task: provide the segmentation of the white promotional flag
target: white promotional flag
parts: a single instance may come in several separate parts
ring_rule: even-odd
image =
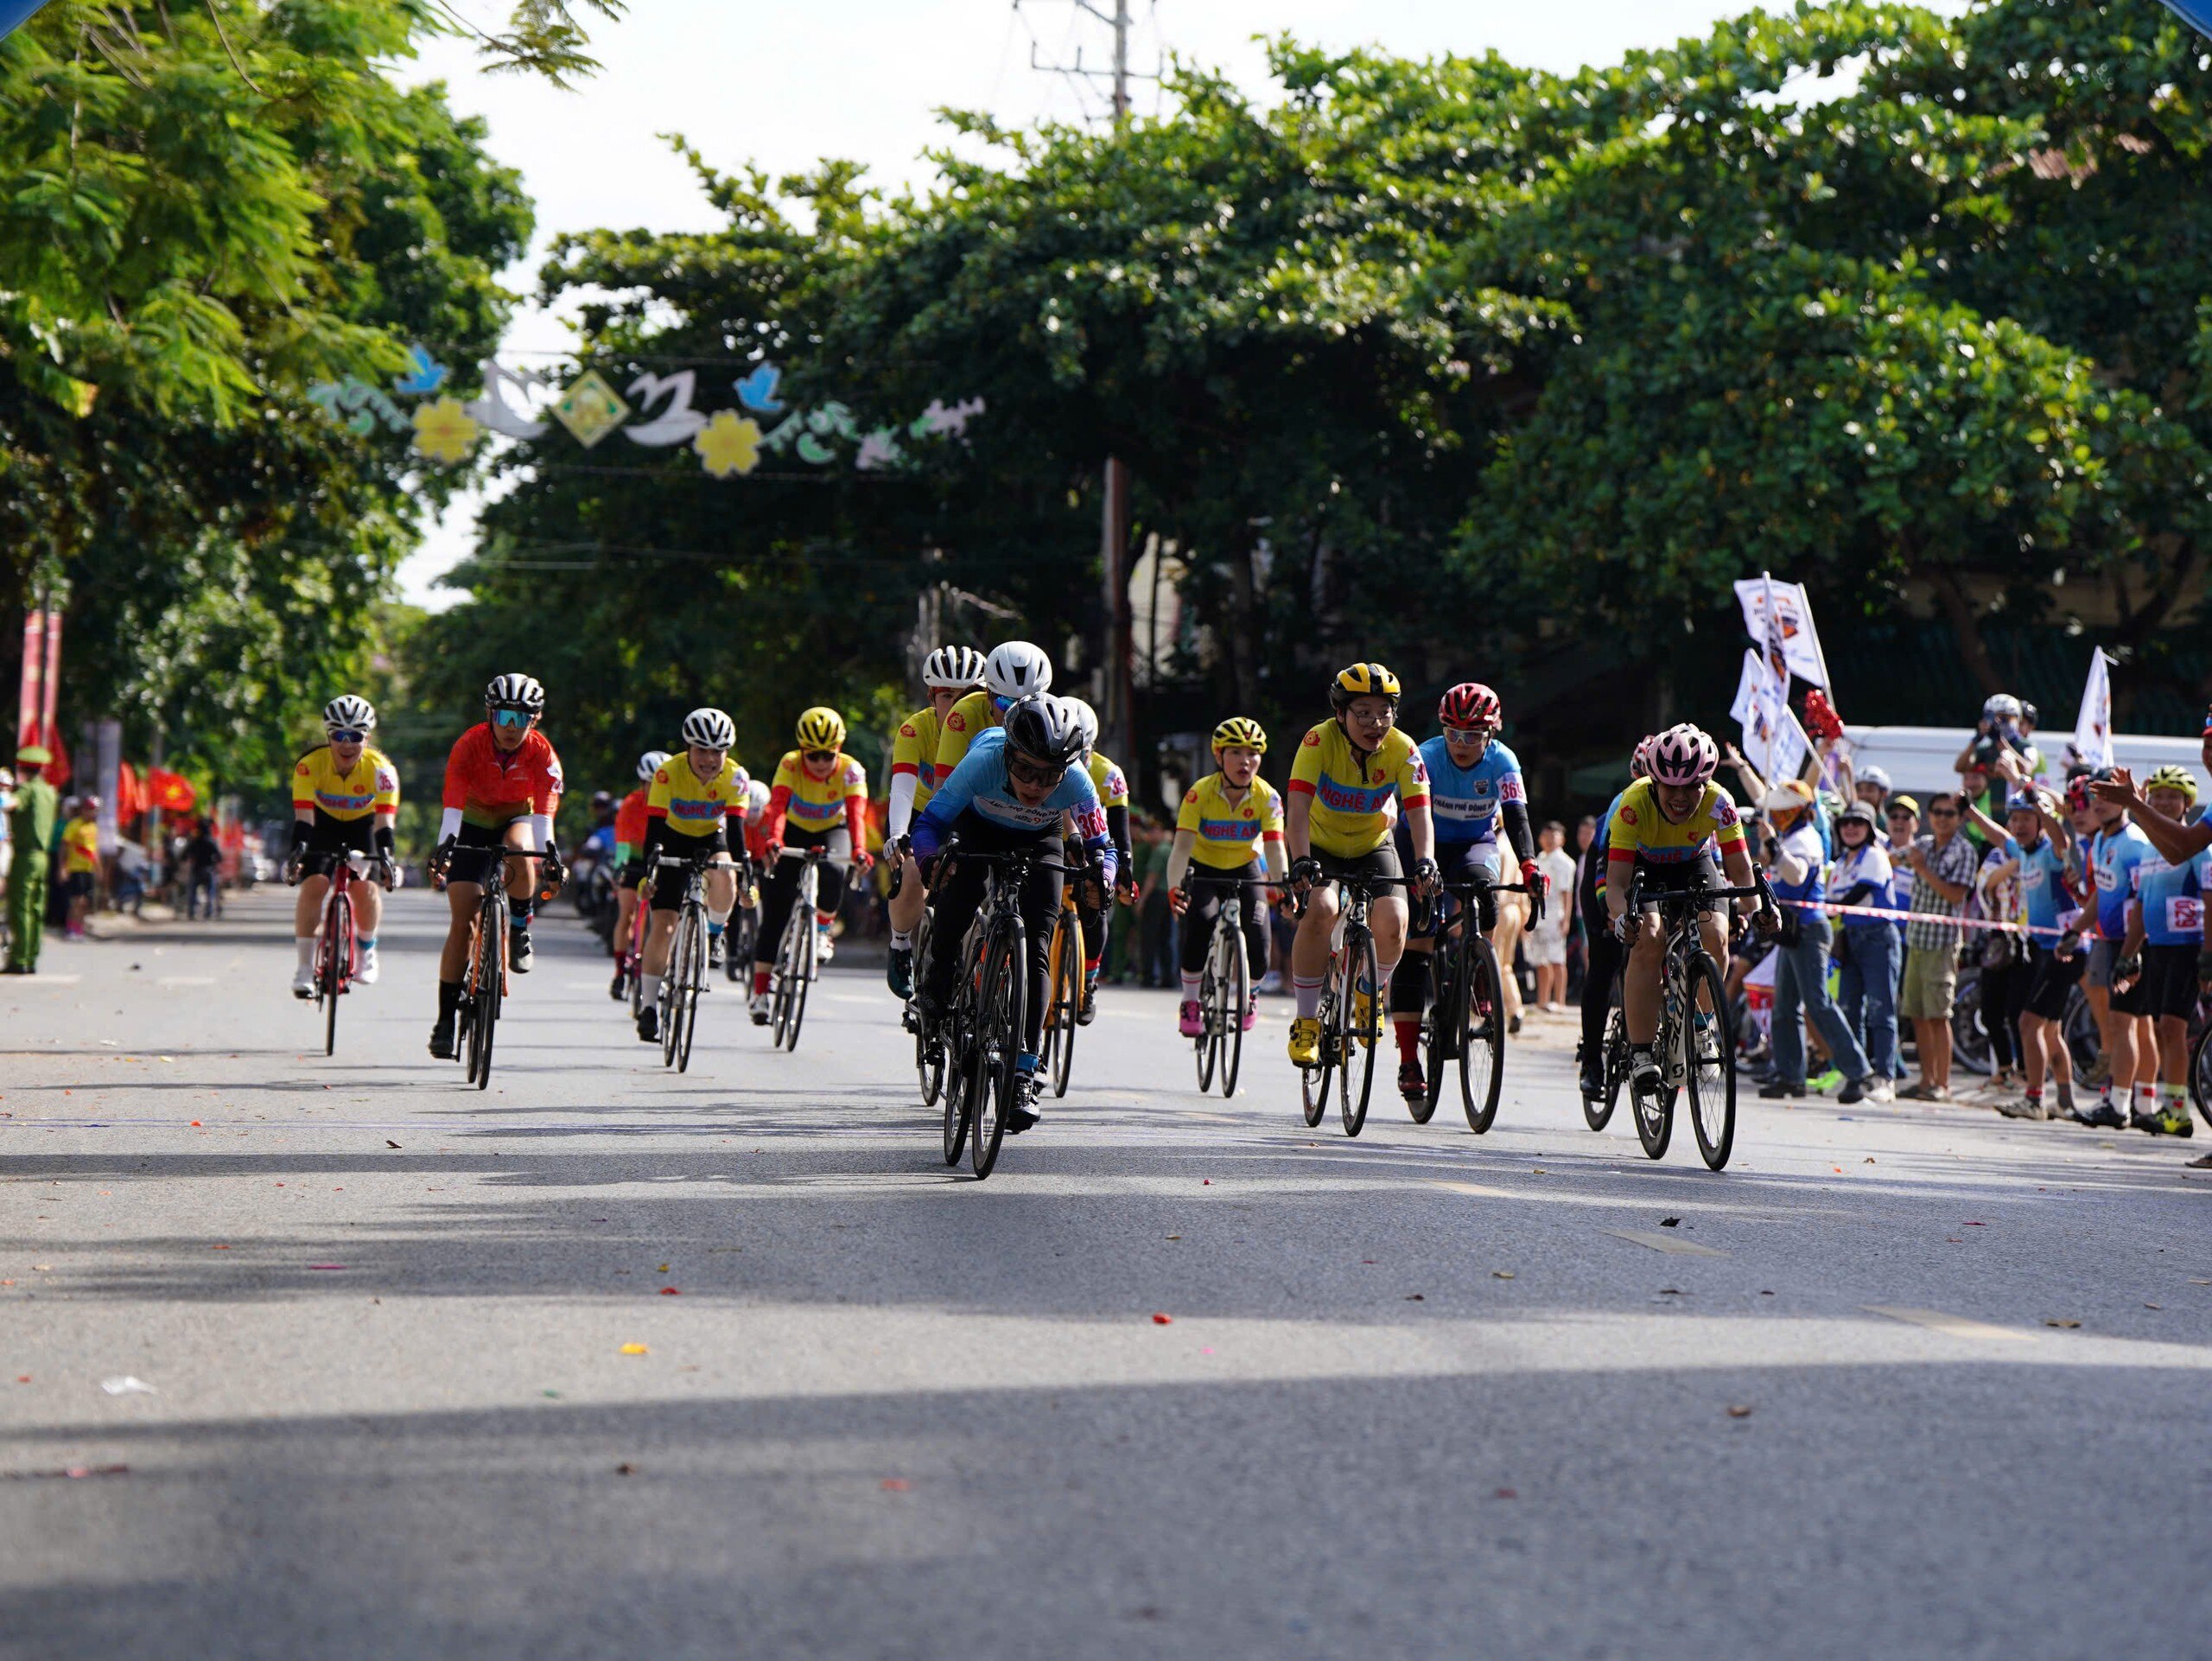
[[[2079,711],[2073,742],[2077,756],[2093,767],[2108,767],[2113,764],[2111,729],[2112,703],[2108,670],[2111,660],[2101,647],[2093,650],[2093,658]]]
[[[1771,781],[1800,776],[1810,747],[1786,699],[1786,690],[1758,652],[1747,650],[1732,715],[1741,725],[1745,756],[1760,773]]]
[[[1754,644],[1778,651],[1790,672],[1825,690],[1831,687],[1830,678],[1802,584],[1779,582],[1764,576],[1736,581],[1734,586],[1743,608],[1746,630]]]

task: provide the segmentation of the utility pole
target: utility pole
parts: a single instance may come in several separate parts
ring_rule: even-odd
[[[1105,620],[1103,709],[1100,712],[1103,741],[1130,767],[1136,767],[1132,617],[1128,595],[1129,474],[1125,462],[1109,456],[1103,469],[1101,537],[1102,598]],[[1127,127],[1130,109],[1129,84],[1133,79],[1157,80],[1159,75],[1133,76],[1129,69],[1128,44],[1131,24],[1128,0],[1112,0],[1111,14],[1089,0],[1072,0],[1077,7],[1114,30],[1110,72],[1086,68],[1079,47],[1071,67],[1041,62],[1033,41],[1031,66],[1035,69],[1109,81],[1113,124],[1117,134]]]

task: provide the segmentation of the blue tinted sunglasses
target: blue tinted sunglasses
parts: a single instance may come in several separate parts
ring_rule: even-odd
[[[328,740],[334,743],[350,744],[365,742],[368,735],[365,730],[351,729],[339,729],[327,731]]]
[[[528,711],[512,709],[499,709],[492,711],[492,718],[495,724],[505,729],[526,728],[531,718]]]

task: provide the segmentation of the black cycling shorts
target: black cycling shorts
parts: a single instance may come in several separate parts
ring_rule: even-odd
[[[1333,882],[1350,877],[1361,878],[1377,897],[1402,888],[1406,875],[1395,847],[1388,840],[1378,848],[1363,855],[1347,856],[1336,855],[1315,846],[1312,855],[1319,865],[1324,881]]]
[[[711,832],[697,838],[664,830],[657,846],[659,861],[658,879],[649,906],[653,913],[674,913],[681,909],[686,885],[684,875],[671,862],[703,864],[723,850],[720,838]],[[639,861],[641,878],[645,862]]]
[[[2174,1017],[2187,1021],[2195,1016],[2198,997],[2197,945],[2190,944],[2146,945],[2142,948],[2143,972],[2139,985],[2144,1000],[2140,1013],[2157,1017]]]
[[[374,852],[374,814],[369,814],[350,820],[337,819],[318,806],[303,849],[301,866],[305,875],[329,877],[341,857],[351,852],[367,854]]]
[[[1640,877],[1643,893],[1642,906],[1644,910],[1655,909],[1664,896],[1716,889],[1726,886],[1721,871],[1711,855],[1702,855],[1687,861],[1660,862],[1637,856],[1630,882],[1632,887]]]
[[[2071,990],[2081,981],[2085,965],[2085,954],[2079,951],[2062,959],[2049,943],[2038,940],[2029,946],[2032,958],[2028,990],[2022,1011],[2054,1022],[2063,1018]]]
[[[507,833],[514,821],[490,827],[465,822],[457,830],[447,873],[448,884],[461,882],[486,885],[494,879],[492,874],[504,869],[505,863],[499,852],[505,848]]]

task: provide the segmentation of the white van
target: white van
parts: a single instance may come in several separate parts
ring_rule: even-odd
[[[1878,765],[1889,774],[1892,789],[1912,794],[1924,801],[1930,792],[1957,788],[1956,759],[1974,736],[1972,728],[1846,725],[1854,771]],[[2139,782],[2158,766],[2178,765],[2189,770],[2204,785],[2202,739],[2114,734],[2114,762],[2131,769]],[[2033,741],[2044,755],[2049,776],[2055,786],[2063,781],[2063,757],[2071,738],[2071,729],[2046,728],[2038,730]]]

